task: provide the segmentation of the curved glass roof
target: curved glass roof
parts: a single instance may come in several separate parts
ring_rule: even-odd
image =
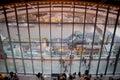
[[[83,17],[85,13],[85,7],[87,10],[87,17],[86,22],[91,23],[95,22],[94,21],[89,19],[89,15],[90,16],[94,18],[96,13],[96,9],[98,8],[99,14],[98,13],[99,17],[97,18],[103,19],[101,18],[106,16],[106,12],[109,6],[110,11],[109,9],[109,11],[110,15],[109,13],[109,20],[113,20],[114,21],[117,11],[120,8],[118,7],[112,6],[99,4],[83,2],[71,2],[73,1],[69,2],[68,1],[64,2],[61,2],[57,1],[59,2],[37,2],[21,3],[16,3],[11,5],[7,5],[3,7],[2,5],[0,8],[1,8],[0,13],[0,21],[4,21],[5,20],[4,13],[3,15],[4,11],[3,9],[5,9],[7,14],[8,22],[12,22],[16,21],[15,14],[15,9],[17,10],[18,22],[24,22],[28,21],[26,19],[26,9],[28,9],[28,12],[29,22],[38,22],[38,16],[39,18],[41,23],[49,23],[51,22],[56,23],[60,22],[61,23],[69,23],[73,22],[78,23],[83,23],[82,20],[83,22]],[[38,7],[39,9],[39,15],[38,12]],[[73,20],[74,17],[74,22]]]

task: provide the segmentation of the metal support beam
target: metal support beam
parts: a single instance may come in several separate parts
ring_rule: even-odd
[[[82,57],[83,55],[82,56],[83,52],[84,41],[85,31],[86,21],[85,23],[86,19],[87,7],[87,5],[85,5],[85,10],[84,17],[83,30],[82,43],[82,48],[80,54],[80,63],[79,68],[79,72],[81,72],[81,66],[82,64],[81,65],[82,61]]]
[[[7,64],[7,60],[6,62],[7,55],[4,51],[3,47],[3,43],[0,35],[0,57],[2,54],[2,57],[4,60],[6,70],[7,74],[9,74],[8,65]]]
[[[101,59],[102,52],[104,44],[105,37],[107,25],[109,12],[109,8],[108,6],[106,17],[104,30],[103,36],[102,40],[103,38],[101,45],[100,54],[97,67],[96,74],[97,75],[98,75],[99,67]]]
[[[15,14],[17,26],[18,37],[19,41],[20,49],[21,53],[22,61],[23,66],[24,74],[26,74],[25,65],[23,57],[23,53],[21,45],[21,40],[19,27],[18,19],[18,15],[17,12],[18,14],[16,7],[16,5],[14,5],[15,10]]]
[[[90,52],[89,58],[90,58],[88,65],[88,70],[90,70],[91,63],[93,55],[92,53],[93,53],[94,40],[95,36],[96,29],[97,25],[96,26],[97,22],[98,12],[98,6],[97,4],[96,14],[95,18],[94,29],[92,42],[92,48]]]
[[[26,12],[27,22],[28,31],[29,43],[31,55],[31,60],[32,64],[33,76],[35,74],[34,69],[34,67],[32,55],[31,42],[30,31],[29,20],[28,7],[27,6],[29,5],[25,4],[26,8]]]
[[[41,63],[42,75],[43,73],[43,60],[44,62],[43,58],[44,59],[42,55],[42,51],[41,46],[42,42],[41,37],[41,29],[40,22],[40,18],[39,13],[40,15],[40,9],[39,11],[40,7],[39,9],[39,3],[37,3],[38,11],[38,23],[39,31],[39,35],[40,47],[40,51],[41,59]]]
[[[113,71],[113,75],[115,75],[116,69],[119,59],[120,51],[120,47],[119,50],[117,54],[116,55],[115,63]]]
[[[51,46],[52,42],[52,33],[51,30],[52,32],[51,28],[52,28],[51,24],[52,26],[51,19],[52,9],[51,11],[52,2],[50,2],[50,47],[51,59],[51,76],[53,72],[52,67],[53,66],[52,63],[53,63],[52,60],[52,49],[51,51],[52,44]],[[52,75],[51,78],[52,80]]]
[[[71,59],[73,52],[72,54],[73,48],[73,38],[74,34],[73,36],[74,32],[74,22],[75,10],[75,3],[73,1],[72,5],[73,9],[73,13],[71,14],[73,14],[73,18],[72,29],[72,48],[70,58],[70,64],[72,64],[72,60],[73,62],[72,57]],[[70,75],[71,73],[71,69],[72,65],[70,65]]]
[[[62,1],[61,8],[61,23],[60,21],[61,25],[61,48],[62,50],[63,38],[63,3]],[[62,73],[62,68],[63,66],[61,62],[62,62],[62,51],[61,49],[60,61],[61,65],[60,69],[60,73]]]
[[[13,50],[11,37],[9,28],[7,16],[6,9],[3,5],[3,7],[4,13],[6,25],[7,30],[8,34],[9,41],[12,54],[13,63],[15,71],[16,73],[17,71],[15,60],[14,54]]]
[[[107,62],[105,70],[105,73],[104,74],[106,75],[109,64],[109,61],[111,54],[114,41],[116,31],[119,18],[120,10],[120,8],[117,14],[115,25],[113,34],[112,39],[112,40],[109,53],[107,58]]]

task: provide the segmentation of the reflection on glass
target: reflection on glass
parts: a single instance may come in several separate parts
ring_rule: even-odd
[[[60,71],[60,67],[63,73],[65,68],[61,65],[64,65],[58,62],[61,58],[67,65],[68,72],[71,72],[71,73],[76,72],[79,70],[79,65],[81,62],[81,72],[84,73],[84,69],[88,69],[88,66],[91,66],[90,72],[91,74],[95,74],[96,72],[98,60],[100,55],[100,52],[102,52],[99,69],[98,73],[102,73],[104,74],[106,63],[106,59],[109,54],[111,43],[113,39],[113,34],[115,23],[116,18],[116,14],[114,14],[110,13],[108,17],[109,17],[107,21],[107,27],[103,44],[102,44],[105,25],[106,15],[106,9],[99,8],[98,11],[97,17],[97,21],[95,24],[96,7],[93,7],[87,6],[86,13],[86,19],[84,23],[85,6],[76,5],[75,9],[73,9],[73,6],[66,5],[67,7],[60,5],[56,7],[52,7],[50,12],[50,7],[46,6],[43,9],[41,6],[39,14],[37,13],[39,12],[31,12],[32,10],[34,11],[38,8],[34,5],[30,5],[30,4],[27,6],[32,8],[28,9],[28,16],[29,22],[27,20],[26,11],[24,13],[17,7],[18,11],[22,13],[23,14],[18,14],[18,27],[16,22],[15,13],[11,16],[10,16],[8,11],[7,15],[8,21],[8,25],[10,32],[11,41],[10,42],[8,38],[7,29],[5,23],[3,23],[7,21],[3,20],[4,21],[0,23],[0,35],[2,39],[3,49],[6,55],[8,65],[11,65],[7,68],[11,71],[14,71],[14,67],[12,61],[15,57],[15,63],[17,67],[17,71],[21,73],[25,73],[23,72],[24,66],[27,73],[33,73],[33,69],[32,66],[34,66],[35,73],[41,72],[51,74],[51,72],[56,73]],[[118,26],[114,40],[114,44],[112,45],[112,49],[110,58],[110,62],[114,59],[118,49],[120,45],[119,26],[118,24]],[[108,67],[108,73],[112,73],[113,69],[113,68]],[[25,62],[25,67],[24,65],[23,67],[23,60],[24,58]],[[89,63],[90,57],[92,60],[90,65]],[[119,72],[118,68],[119,64],[118,62],[117,71],[118,72]],[[83,59],[83,57],[86,61],[84,64]],[[94,34],[94,25],[96,29]],[[19,29],[19,34],[17,28],[17,26]],[[101,50],[101,45],[103,45],[103,47]],[[22,59],[21,53],[22,55],[23,53],[23,59]],[[70,71],[70,66],[72,70],[73,71]],[[83,30],[85,26],[85,31],[83,31]],[[21,40],[19,42],[19,36]],[[2,69],[3,67],[4,66],[0,66]],[[93,37],[94,39],[94,44],[93,41]],[[3,69],[4,73],[5,69]],[[55,4],[52,5],[56,6]],[[30,60],[33,59],[33,63],[32,60]],[[2,60],[1,63],[3,63]],[[110,17],[113,16],[115,17]],[[40,31],[39,29],[40,26]],[[73,29],[74,26],[74,31]],[[12,54],[13,51],[13,56]],[[68,64],[70,63],[71,65]],[[50,67],[47,66],[49,65]],[[14,58],[13,57],[14,54]]]

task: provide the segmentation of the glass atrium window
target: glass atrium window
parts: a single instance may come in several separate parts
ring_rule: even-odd
[[[18,3],[10,5],[6,5],[0,6],[0,59],[1,57],[0,64],[0,68],[0,72],[8,73],[12,71],[25,74],[35,74],[39,72],[44,74],[61,73],[66,72],[72,74],[72,73],[81,71],[79,72],[83,73],[87,68],[91,74],[103,74],[107,75],[112,74],[119,74],[120,72],[119,65],[120,67],[119,56],[120,38],[119,29],[120,31],[120,20],[119,15],[120,11],[119,7],[105,6],[104,5],[92,4],[81,2],[69,2],[39,2],[23,3],[25,4]],[[116,65],[110,65],[113,60]],[[67,65],[67,72],[64,68],[64,65]]]

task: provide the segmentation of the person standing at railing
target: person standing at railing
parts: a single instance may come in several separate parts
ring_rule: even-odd
[[[14,80],[19,80],[18,73],[15,73],[14,78]]]

